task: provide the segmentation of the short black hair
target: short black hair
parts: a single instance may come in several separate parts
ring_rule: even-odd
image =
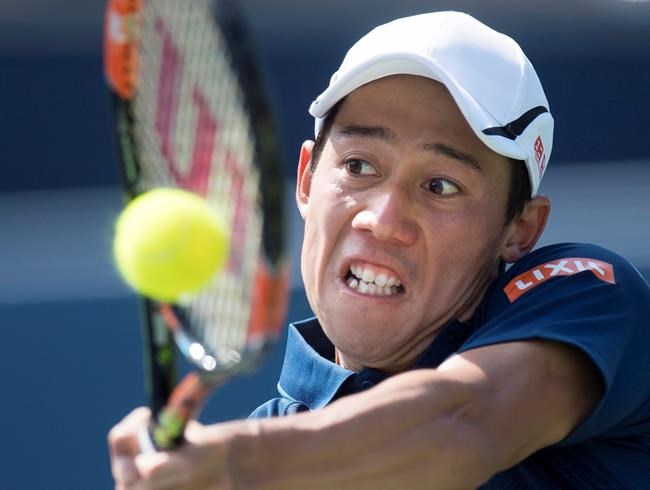
[[[513,221],[521,216],[527,203],[531,200],[531,186],[528,171],[525,162],[523,161],[510,158],[511,167],[510,176],[510,182],[507,205],[506,212],[506,223]]]
[[[531,186],[527,168],[524,161],[514,159],[510,158],[511,169],[510,174],[510,182],[506,212],[506,224],[520,217],[524,210],[526,205],[531,199]],[[312,151],[312,157],[309,170],[314,171],[320,158],[332,128],[335,119],[345,98],[343,98],[334,105],[325,117],[320,131],[316,138]]]
[[[312,151],[312,158],[310,164],[310,170],[312,173],[315,169],[325,146],[335,119],[345,99],[345,97],[334,105],[326,115],[321,128],[316,138]]]

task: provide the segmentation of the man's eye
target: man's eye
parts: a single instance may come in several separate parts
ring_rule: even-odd
[[[346,169],[349,173],[355,175],[378,175],[376,169],[368,162],[364,160],[356,159],[350,159],[345,162]]]
[[[428,182],[428,187],[429,191],[436,195],[447,196],[455,194],[460,191],[459,187],[453,182],[447,179],[441,178],[435,178]]]

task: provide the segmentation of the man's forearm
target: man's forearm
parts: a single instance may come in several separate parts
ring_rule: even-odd
[[[234,440],[226,467],[231,468],[233,481],[242,483],[241,488],[326,488],[349,489],[370,488],[475,488],[494,474],[517,463],[537,450],[561,440],[594,408],[602,392],[599,374],[591,362],[576,349],[556,342],[532,341],[500,344],[478,349],[450,358],[437,369],[417,370],[394,376],[369,391],[344,398],[319,411],[295,416],[257,421],[242,425],[246,432]]]
[[[517,463],[539,449],[561,440],[594,408],[602,392],[602,385],[598,372],[587,358],[571,347],[554,342],[533,341],[500,344],[481,348],[451,357],[436,369],[418,370],[394,376],[367,392],[344,398],[319,411],[280,418],[251,421],[237,421],[209,426],[191,424],[186,432],[186,443],[177,451],[138,455],[138,434],[148,423],[148,411],[135,411],[113,429],[109,439],[116,481],[145,485],[137,488],[193,488],[312,489],[475,488],[494,474]],[[126,471],[119,461],[128,461],[130,470]]]
[[[480,408],[471,406],[472,397],[467,386],[448,380],[434,370],[420,370],[396,376],[367,392],[342,399],[319,411],[287,417],[247,422],[256,426],[247,430],[234,440],[231,447],[229,462],[236,488],[288,489],[293,488],[327,489],[392,488],[474,488],[495,472],[494,462],[490,461],[487,444],[472,422]]]

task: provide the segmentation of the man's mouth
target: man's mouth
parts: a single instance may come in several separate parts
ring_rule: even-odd
[[[366,264],[360,262],[356,262],[351,265],[350,269],[345,277],[345,281],[348,287],[365,295],[384,296],[390,296],[403,293],[404,289],[400,280],[396,275],[388,270]]]

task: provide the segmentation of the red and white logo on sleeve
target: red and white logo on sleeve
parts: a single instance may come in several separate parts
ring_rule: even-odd
[[[611,264],[599,260],[588,258],[565,258],[542,264],[515,277],[507,284],[503,290],[511,303],[528,291],[540,284],[554,277],[561,276],[567,276],[586,271],[591,271],[595,277],[609,284],[615,284],[614,270]]]

